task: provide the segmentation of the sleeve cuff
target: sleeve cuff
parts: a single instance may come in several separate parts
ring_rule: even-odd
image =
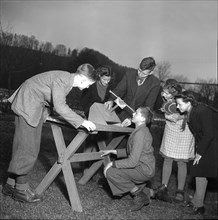
[[[115,168],[116,168],[116,164],[114,160],[112,163],[112,167]]]

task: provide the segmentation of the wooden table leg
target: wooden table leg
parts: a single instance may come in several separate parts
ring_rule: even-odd
[[[60,172],[62,168],[62,165],[57,163],[58,162],[56,162],[49,171],[37,187],[36,190],[35,190],[38,195],[41,195],[50,185],[54,180],[56,177]]]
[[[69,197],[72,209],[79,212],[82,212],[82,207],[79,196],[77,188],[74,177],[70,161],[67,160],[63,165],[62,168],[63,173]]]
[[[78,183],[82,185],[84,185],[88,182],[101,166],[102,165],[104,161],[102,160],[100,161],[98,161],[92,164],[90,167],[81,178]],[[110,143],[109,143],[107,147],[105,144],[106,148],[104,149],[115,149],[118,145],[123,139],[126,136],[124,135],[120,135],[122,136],[118,136],[112,139]],[[99,144],[99,146],[103,147],[103,145],[101,142],[97,144]]]
[[[74,176],[72,170],[71,164],[69,159],[73,156],[76,151],[87,137],[89,134],[86,132],[82,131],[77,134],[68,146],[67,149],[65,145],[62,131],[60,127],[56,125],[52,125],[52,130],[59,158],[58,159],[43,179],[36,189],[36,193],[40,195],[47,189],[57,176],[60,172],[62,169],[70,201],[72,209],[76,211],[81,212],[82,208],[80,200],[75,181]]]

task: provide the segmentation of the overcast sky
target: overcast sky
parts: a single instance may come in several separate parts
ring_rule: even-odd
[[[1,0],[1,21],[4,28],[9,27],[13,33],[28,35],[29,36],[34,35],[39,41],[50,42],[55,46],[57,44],[63,44],[72,49],[87,47],[101,52],[120,65],[137,68],[142,58],[149,56],[153,56],[157,62],[169,61],[171,65],[171,73],[175,75],[183,75],[193,82],[199,78],[207,80],[217,78],[217,9],[218,5],[216,0],[199,0],[171,1],[131,0],[121,1],[117,0],[109,1],[72,1],[55,1],[49,0],[45,1],[5,1]]]

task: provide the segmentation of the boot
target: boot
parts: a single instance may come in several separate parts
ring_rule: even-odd
[[[131,209],[131,212],[137,211],[141,209],[144,206],[148,205],[150,202],[150,200],[148,196],[142,191],[141,190],[140,188],[139,190],[138,190],[133,194],[134,198],[133,205]]]
[[[168,194],[168,190],[166,186],[164,184],[162,185],[157,189],[155,191],[155,197],[156,199],[171,203],[172,203],[172,200]]]

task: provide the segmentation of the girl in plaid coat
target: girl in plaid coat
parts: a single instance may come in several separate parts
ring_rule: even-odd
[[[182,87],[178,84],[176,80],[172,79],[168,79],[163,87],[162,95],[164,102],[162,106],[162,111],[164,112],[166,121],[163,137],[160,149],[160,154],[163,156],[164,160],[162,172],[162,185],[157,189],[156,198],[168,202],[172,202],[172,199],[168,195],[168,191],[167,187],[169,182],[172,170],[173,161],[177,162],[178,171],[177,178],[178,182],[177,191],[175,197],[175,202],[182,202],[184,198],[184,188],[186,180],[187,174],[187,162],[194,157],[194,138],[189,128],[186,124],[185,115],[180,113],[176,106],[175,102],[174,97],[177,93],[182,91]]]

